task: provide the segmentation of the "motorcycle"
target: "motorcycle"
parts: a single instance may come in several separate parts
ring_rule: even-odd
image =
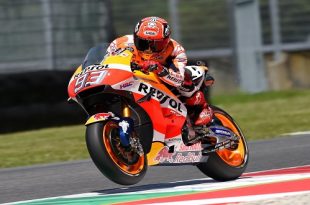
[[[195,141],[190,139],[198,133],[191,125],[188,110],[175,93],[168,89],[155,73],[151,71],[146,73],[133,69],[131,62],[132,54],[129,50],[124,49],[112,56],[106,56],[102,61],[95,65],[79,66],[70,80],[68,87],[69,101],[78,103],[84,109],[88,116],[86,127],[86,141],[89,154],[97,168],[110,180],[121,185],[130,185],[138,183],[144,176],[149,166],[162,165],[194,165],[207,176],[219,181],[224,181],[236,179],[244,172],[248,163],[249,150],[246,140],[239,126],[227,112],[215,106],[211,105],[214,112],[214,116],[211,125],[198,130],[203,137]]]

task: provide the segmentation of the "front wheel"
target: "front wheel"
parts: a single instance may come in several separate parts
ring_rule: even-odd
[[[147,161],[145,155],[141,156],[132,150],[127,150],[121,146],[120,141],[117,122],[110,120],[102,122],[94,123],[87,126],[86,135],[86,141],[88,150],[91,157],[93,161],[99,170],[108,178],[116,183],[123,185],[130,185],[138,183],[144,176],[146,172],[147,168]]]
[[[237,149],[222,149],[210,154],[207,162],[196,165],[203,173],[212,178],[219,181],[223,181],[232,180],[237,178],[241,176],[241,175],[245,170],[247,166],[249,158],[249,154],[248,147],[245,137],[241,130],[231,116],[223,110],[217,107],[213,106],[212,107],[215,117],[215,123],[225,127],[229,128],[232,132],[240,137]]]

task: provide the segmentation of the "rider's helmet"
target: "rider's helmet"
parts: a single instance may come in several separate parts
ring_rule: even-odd
[[[149,54],[153,53],[157,53],[163,51],[167,46],[170,40],[170,36],[171,32],[170,27],[167,22],[167,21],[161,18],[157,17],[147,17],[139,21],[136,26],[134,32],[134,43],[138,51]]]

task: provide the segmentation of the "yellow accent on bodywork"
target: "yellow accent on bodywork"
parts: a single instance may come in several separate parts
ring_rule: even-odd
[[[155,73],[151,72],[147,74],[144,73],[138,70],[135,70],[134,73],[135,76],[139,78],[147,81],[151,81],[157,83],[161,83],[161,81],[157,75]]]
[[[161,142],[153,142],[151,148],[150,152],[147,155],[148,165],[150,166],[159,164],[159,161],[155,160],[155,159],[160,151],[164,148],[164,144]]]
[[[90,117],[85,124],[85,126],[90,124],[98,122],[107,120],[109,118],[105,117],[100,118],[96,117],[98,118],[93,117],[96,115],[94,115]]]
[[[73,75],[74,76],[77,74],[82,72],[82,65],[80,65],[76,70]]]
[[[130,66],[131,62],[132,55],[133,55],[130,51],[126,50],[121,53],[117,55],[115,55],[107,56],[101,63],[102,65],[111,64],[122,64]]]
[[[74,79],[74,78],[77,74],[82,72],[82,65],[80,65],[75,71],[70,80],[69,85]]]
[[[101,63],[101,65],[116,64],[121,64],[131,66],[131,61],[133,54],[128,50],[126,50],[121,53],[117,55],[115,55],[107,56]],[[157,75],[155,73],[151,72],[147,74],[144,73],[138,70],[135,70],[134,73],[135,76],[139,78],[147,81],[151,81],[156,83],[160,83],[161,81]]]

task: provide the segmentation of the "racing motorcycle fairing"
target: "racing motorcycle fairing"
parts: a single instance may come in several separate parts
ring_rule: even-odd
[[[130,70],[126,71],[126,69],[130,69],[130,66],[125,66],[121,64],[117,65],[118,64],[109,64],[105,65],[98,65],[90,66],[82,70],[80,66],[78,69],[80,71],[76,73],[71,79],[68,89],[69,93],[69,97],[74,98],[76,97],[76,95],[86,90],[101,86],[108,85],[114,85],[122,82],[128,79],[133,78],[133,74]],[[117,78],[111,77],[109,76],[117,76]]]
[[[83,69],[79,67],[71,79],[68,88],[69,96],[80,104],[90,116],[86,125],[96,122],[108,120],[106,113],[112,112],[116,116],[121,116],[122,112],[117,109],[118,100],[125,101],[130,106],[140,111],[135,114],[135,127],[142,126],[137,129],[143,139],[150,138],[147,140],[141,140],[147,153],[151,148],[152,141],[157,141],[170,144],[173,140],[177,142],[182,141],[181,137],[181,133],[187,114],[187,110],[183,104],[159,79],[155,74],[151,72],[147,75],[139,71],[132,72],[130,65],[132,53],[126,50],[115,56],[110,56],[103,60],[100,65],[92,65]],[[100,103],[104,110],[97,110],[93,107],[99,107]],[[143,142],[150,141],[149,145]],[[176,150],[179,148],[175,146]]]

